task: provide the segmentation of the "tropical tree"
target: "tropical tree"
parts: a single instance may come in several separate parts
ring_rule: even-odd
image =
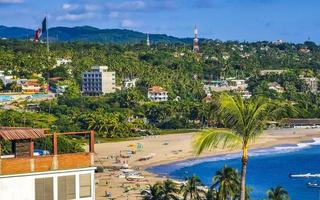
[[[283,187],[279,186],[275,187],[277,188],[272,188],[267,191],[267,199],[265,200],[290,200],[290,197],[288,193]]]
[[[149,185],[149,189],[145,190],[142,191],[141,194],[142,195],[144,200],[157,200],[161,199],[161,194],[162,196],[161,192],[160,183],[157,183],[153,185]]]
[[[217,198],[220,200],[226,200],[235,197],[239,192],[240,180],[240,176],[237,170],[226,165],[223,168],[216,172],[216,174],[213,178],[213,187],[218,188],[217,191]]]
[[[198,187],[202,186],[200,178],[196,176],[192,176],[192,177],[186,179],[186,183],[181,185],[180,192],[182,193],[183,197],[184,200],[200,200],[202,195],[205,192]]]
[[[158,200],[177,200],[179,199],[176,194],[177,193],[179,192],[179,189],[178,189],[176,184],[172,181],[168,179],[169,180],[164,181],[160,186],[161,198]]]
[[[205,199],[208,200],[218,200],[217,194],[216,190],[214,186],[211,186],[205,194]]]
[[[243,100],[241,96],[238,95],[232,96],[226,93],[222,93],[217,100],[217,111],[223,124],[230,129],[217,129],[205,130],[201,133],[196,135],[194,142],[194,146],[198,155],[206,149],[210,149],[220,147],[224,148],[227,147],[234,147],[241,146],[242,152],[241,189],[241,200],[245,200],[245,196],[246,184],[245,185],[247,166],[249,144],[262,133],[267,121],[271,116],[272,112],[279,113],[279,109],[283,109],[281,106],[277,106],[269,100],[262,97],[258,97],[247,100]]]

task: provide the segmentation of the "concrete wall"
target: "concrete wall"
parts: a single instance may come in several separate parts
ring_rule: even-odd
[[[94,173],[95,167],[87,168],[69,170],[49,171],[50,172],[33,173],[14,175],[8,175],[0,176],[0,200],[35,200],[35,179],[38,178],[53,177],[54,200],[58,200],[58,185],[57,181],[59,176],[75,175],[76,195],[76,200],[95,200],[95,184]],[[87,174],[89,173],[91,174],[91,185],[92,197],[86,198],[79,198],[79,174]]]

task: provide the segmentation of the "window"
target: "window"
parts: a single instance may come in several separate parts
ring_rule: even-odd
[[[69,176],[62,176],[58,177],[58,200],[65,200],[74,199],[76,198],[75,189],[75,176],[73,175]]]
[[[89,197],[91,197],[91,174],[81,174],[79,180],[80,184],[79,182],[80,190],[80,198]]]
[[[47,178],[36,178],[35,181],[35,200],[53,200],[53,178],[51,177]]]

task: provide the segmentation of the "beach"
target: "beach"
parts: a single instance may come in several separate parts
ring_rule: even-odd
[[[107,143],[95,144],[96,158],[96,166],[102,166],[106,169],[104,173],[96,173],[96,199],[140,199],[140,191],[146,188],[148,184],[152,184],[158,181],[164,180],[167,177],[161,177],[145,170],[149,167],[188,159],[196,159],[202,157],[215,156],[219,155],[239,152],[241,149],[216,149],[204,152],[201,156],[196,156],[192,146],[192,140],[195,133],[186,133],[182,134],[176,134],[153,136],[145,137],[141,139],[131,141]],[[251,149],[264,148],[268,148],[274,146],[289,144],[297,144],[301,142],[308,141],[320,137],[320,129],[270,129],[263,132],[265,133],[251,145]],[[141,178],[133,181],[128,181],[123,175],[119,168],[124,166],[136,170]],[[109,193],[112,198],[106,198],[104,194]]]

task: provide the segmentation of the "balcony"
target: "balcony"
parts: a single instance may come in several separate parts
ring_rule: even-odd
[[[40,172],[55,170],[62,170],[82,168],[93,166],[94,162],[94,131],[80,132],[57,133],[49,134],[45,134],[43,129],[17,128],[0,128],[0,140],[11,141],[12,149],[12,155],[0,156],[0,175],[6,175],[27,173]],[[89,135],[89,152],[81,152],[62,154],[58,154],[58,140],[61,135]],[[52,142],[52,152],[48,155],[36,155],[34,151],[34,141],[39,138],[43,138],[45,137],[50,137]],[[1,144],[0,146],[0,153],[1,151]]]

